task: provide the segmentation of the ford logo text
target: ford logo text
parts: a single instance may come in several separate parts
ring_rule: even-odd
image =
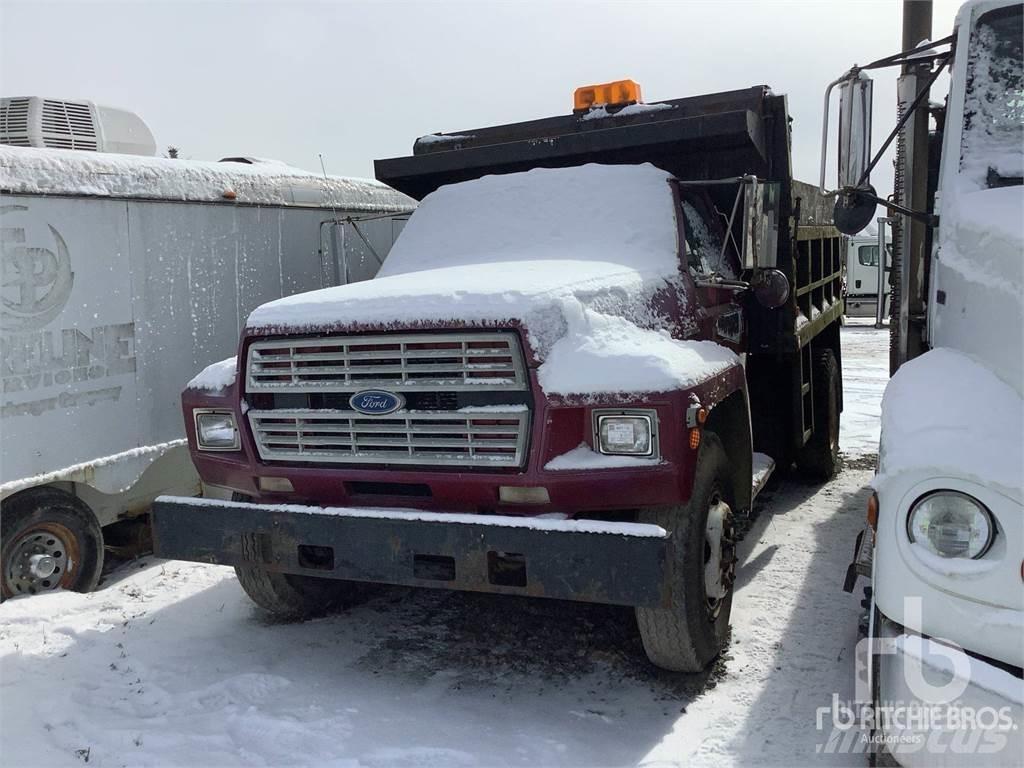
[[[405,404],[405,399],[402,395],[380,390],[364,390],[351,396],[349,400],[350,407],[361,414],[376,415],[389,414],[402,408]]]

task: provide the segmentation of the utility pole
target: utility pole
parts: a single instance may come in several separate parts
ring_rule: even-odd
[[[930,235],[927,225],[902,214],[893,228],[894,270],[898,281],[893,290],[890,329],[890,372],[894,373],[902,363],[924,353],[925,307],[927,284],[926,268]],[[926,96],[898,136],[895,187],[896,202],[915,211],[925,211],[927,203],[929,106]],[[932,0],[903,0],[902,50],[908,50],[931,38],[932,22]],[[898,109],[901,116],[927,80],[932,66],[926,62],[904,64],[898,84]]]

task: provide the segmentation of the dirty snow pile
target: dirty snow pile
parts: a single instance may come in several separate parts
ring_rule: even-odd
[[[71,150],[0,147],[0,190],[16,194],[61,194],[202,201],[222,201],[227,193],[234,193],[233,200],[249,204],[335,206],[348,211],[403,212],[411,210],[416,202],[376,180],[322,175],[292,167],[278,161],[258,160],[252,163],[199,161]]]
[[[205,368],[191,380],[187,384],[186,388],[190,389],[214,392],[229,388],[235,383],[237,372],[237,357],[234,356],[211,364]]]
[[[1016,391],[971,357],[953,350],[940,348],[904,364],[890,381],[883,399],[878,485],[890,476],[924,467],[972,479],[986,486],[996,485],[1017,498],[1024,494],[1024,402]]]
[[[592,166],[533,170],[523,173],[487,177],[442,188],[423,199],[374,280],[276,300],[254,310],[247,326],[270,332],[329,327],[415,327],[419,324],[499,325],[519,320],[525,325],[533,351],[543,362],[539,381],[549,394],[658,391],[689,386],[737,362],[733,354],[711,343],[674,341],[669,336],[694,330],[672,327],[672,320],[652,309],[656,295],[675,298],[679,265],[675,211],[667,174],[648,164],[633,166]]]

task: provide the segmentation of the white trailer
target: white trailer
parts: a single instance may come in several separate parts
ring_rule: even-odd
[[[179,394],[197,370],[234,353],[241,326],[251,309],[277,297],[373,276],[415,203],[377,181],[315,175],[274,162],[240,158],[217,163],[66,150],[0,147],[0,254],[2,258],[2,312],[0,316],[1,416],[2,596],[57,588],[92,589],[103,567],[104,527],[145,512],[158,493],[195,494],[201,490],[185,444]]]

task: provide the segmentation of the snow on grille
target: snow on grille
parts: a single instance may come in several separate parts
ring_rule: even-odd
[[[317,338],[294,338],[261,341],[251,344],[248,354],[246,391],[251,392],[349,392],[378,387],[407,391],[490,389],[524,390],[528,387],[518,337],[512,332],[499,333],[382,335]]]

